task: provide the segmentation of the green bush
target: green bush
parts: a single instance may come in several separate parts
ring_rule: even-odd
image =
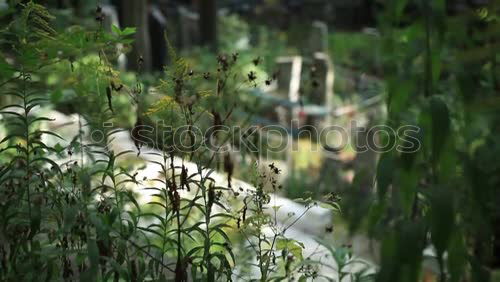
[[[130,44],[134,28],[114,29],[112,33],[105,33],[97,22],[93,29],[74,26],[59,31],[52,28],[53,17],[44,6],[29,2],[25,4],[14,4],[10,12],[14,19],[1,33],[2,44],[8,42],[8,48],[1,49],[0,64],[3,106],[0,112],[7,135],[1,140],[0,177],[0,280],[45,281],[121,281],[187,281],[189,276],[194,281],[230,280],[248,265],[243,256],[236,259],[233,247],[250,254],[246,259],[255,258],[260,280],[264,281],[301,275],[305,277],[314,275],[304,272],[301,243],[286,237],[285,232],[291,225],[282,227],[265,211],[270,208],[269,193],[263,189],[268,185],[275,191],[278,171],[271,167],[271,174],[262,175],[256,174],[253,182],[256,190],[242,191],[231,187],[232,168],[231,159],[219,153],[229,134],[213,134],[216,150],[176,150],[171,136],[156,141],[157,153],[148,153],[153,158],[149,163],[159,169],[160,178],[138,179],[139,170],[149,164],[136,160],[144,144],[136,142],[137,151],[112,151],[111,141],[121,130],[106,126],[110,122],[119,126],[132,126],[131,135],[135,137],[146,119],[161,119],[174,128],[189,128],[183,144],[198,145],[192,137],[194,127],[215,128],[233,124],[232,110],[240,106],[240,89],[254,87],[255,82],[238,66],[238,55],[219,55],[210,71],[195,69],[171,49],[170,54],[173,63],[160,81],[144,83],[141,78],[119,73],[111,63],[120,54],[115,47],[117,43]],[[54,132],[45,130],[39,125],[53,121],[36,109],[52,105],[63,111],[79,113],[89,124],[78,123],[79,133],[73,140],[64,140]],[[219,186],[211,176],[222,157],[229,187]],[[92,130],[100,130],[105,138],[99,142],[85,141],[83,129],[86,125]],[[138,201],[137,188],[152,192],[152,200],[142,207]],[[45,142],[47,135],[61,141],[53,146]],[[183,161],[196,163],[196,170],[188,171]],[[161,97],[155,101],[146,98],[151,90]],[[315,205],[310,201],[305,203],[308,210]],[[271,235],[264,233],[264,228],[273,230]]]

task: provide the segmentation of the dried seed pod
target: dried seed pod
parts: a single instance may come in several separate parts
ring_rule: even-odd
[[[231,181],[234,168],[234,165],[232,161],[229,153],[227,153],[224,157],[224,169],[227,174],[228,187],[231,188]]]
[[[108,108],[114,113],[113,107],[112,104],[112,94],[111,90],[112,90],[110,86],[107,86],[106,88],[106,92],[108,104]]]
[[[244,204],[244,209],[243,207],[242,219],[244,223],[246,220],[247,205],[245,201]]]
[[[229,63],[228,63],[226,55],[218,55],[217,59],[218,63],[222,68],[223,71],[227,71],[229,67]]]
[[[177,212],[178,210],[179,212],[180,204],[180,196],[178,192],[176,190],[173,194],[172,201],[173,210]]]
[[[270,166],[269,167],[273,173],[277,175],[280,174],[281,170],[276,167],[274,163],[272,163],[268,165]]]
[[[219,113],[215,111],[212,111],[213,119],[213,124],[214,130],[215,130],[219,129],[222,125],[222,119]]]
[[[207,206],[210,211],[214,203],[215,197],[215,188],[213,183],[211,183],[208,189],[208,199]]]
[[[233,63],[234,62],[236,62],[239,56],[239,53],[236,52],[232,54]]]
[[[180,178],[181,182],[180,181],[181,189],[182,189],[186,188],[188,191],[190,190],[188,185],[187,176],[187,168],[183,165],[182,164],[181,179]]]
[[[120,86],[116,86],[116,85],[112,80],[111,82],[111,86],[113,90],[118,92],[119,91],[123,88],[123,84],[118,85]]]

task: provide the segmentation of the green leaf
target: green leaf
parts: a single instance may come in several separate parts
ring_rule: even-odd
[[[6,61],[5,57],[0,53],[0,77],[5,78],[11,78],[15,71],[13,67],[9,64]]]
[[[446,250],[454,229],[454,218],[453,195],[451,191],[442,187],[434,187],[430,199],[430,209],[429,216],[431,236],[431,240],[436,249],[438,256],[442,256]]]
[[[29,134],[31,135],[40,134],[50,135],[55,137],[61,140],[63,140],[65,139],[56,133],[49,131],[42,130],[38,130]],[[41,120],[40,119],[46,120],[46,118],[41,117],[36,119],[33,121],[37,120]]]
[[[425,230],[424,225],[419,222],[404,221],[399,223],[390,230],[387,230],[384,234],[382,242],[381,250],[380,269],[377,275],[377,281],[418,281],[418,278],[421,273],[421,267],[423,255],[423,251],[425,244]]]
[[[450,282],[459,282],[463,276],[465,268],[467,261],[467,250],[465,244],[464,239],[461,232],[454,232],[449,244],[448,253],[448,257],[447,262],[450,275]]]
[[[280,238],[276,240],[276,249],[279,250],[286,250],[293,254],[298,260],[302,260],[303,259],[302,250],[304,247],[302,243],[292,239],[283,238],[285,239]]]
[[[51,103],[56,104],[60,102],[62,100],[63,96],[63,92],[59,89],[54,91],[50,93],[50,99]]]
[[[407,111],[408,107],[408,102],[410,93],[414,91],[412,86],[411,81],[402,80],[398,78],[399,79],[392,79],[388,81],[388,110],[391,115],[397,115],[402,112]]]
[[[124,36],[126,36],[134,34],[136,32],[136,28],[134,27],[127,27],[121,31],[121,35]]]
[[[393,8],[392,6],[394,12],[394,16],[395,20],[399,20],[399,19],[402,15],[407,3],[407,0],[398,0],[400,1],[396,1],[392,2]]]
[[[341,208],[339,204],[336,202],[319,202],[319,206],[323,208],[331,210],[337,212],[341,212]]]
[[[198,246],[193,248],[187,252],[185,256],[187,257],[191,257],[195,255],[197,252],[201,251],[205,248],[202,244],[202,246]]]
[[[95,240],[96,239],[90,239],[90,237],[87,241],[87,253],[90,264],[90,268],[86,271],[84,276],[85,280],[83,281],[97,281],[96,277],[97,277],[99,265],[99,254],[97,244]]]
[[[307,277],[304,275],[303,275],[299,278],[298,282],[306,282],[307,281]]]
[[[471,266],[471,281],[473,281],[490,282],[491,280],[490,276],[490,272],[485,265],[482,264],[477,257],[475,257],[469,256],[469,262]]]
[[[435,163],[438,160],[441,153],[441,150],[446,143],[448,137],[450,132],[450,124],[449,111],[447,106],[442,100],[442,99],[436,96],[433,96],[430,101],[430,109],[432,121],[431,125],[432,135],[432,158]]]
[[[113,24],[111,28],[112,32],[113,32],[118,35],[121,35],[122,34],[122,30],[121,32],[120,28]]]
[[[32,160],[33,163],[40,161],[42,162],[49,163],[52,165],[52,168],[56,169],[57,172],[61,175],[63,174],[58,164],[56,163],[52,160],[45,157],[40,157]]]
[[[220,234],[226,241],[226,242],[230,242],[231,241],[227,234],[222,229],[223,227],[230,228],[232,227],[226,224],[219,224],[216,226],[212,227],[212,228],[211,232],[215,232],[214,231]]]
[[[124,192],[125,196],[133,203],[138,212],[140,212],[140,206],[134,196],[132,191],[128,190],[129,191]]]
[[[69,232],[73,226],[76,221],[78,210],[75,206],[67,206],[64,211],[63,229],[64,229],[65,232]]]
[[[30,236],[32,238],[37,234],[40,229],[41,221],[42,220],[41,205],[40,203],[36,204],[36,203],[32,205],[31,209]]]
[[[66,149],[59,143],[57,143],[53,146],[53,150],[54,149],[59,153],[60,153]]]
[[[3,138],[0,142],[0,144],[1,144],[12,139],[13,138],[17,138],[15,137],[22,139],[24,139],[24,136],[20,134],[11,134]]]
[[[436,50],[435,49],[432,53],[431,51],[431,60],[432,74],[432,78],[433,84],[437,85],[440,75],[441,75],[442,63],[442,53]]]
[[[377,190],[379,198],[382,199],[385,195],[389,186],[392,182],[394,170],[394,166],[392,157],[388,153],[384,153],[380,158],[377,168]]]

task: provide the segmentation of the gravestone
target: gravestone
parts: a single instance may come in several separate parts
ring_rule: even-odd
[[[291,103],[297,103],[299,100],[299,92],[301,79],[302,65],[302,57],[298,56],[291,57],[279,57],[276,61],[278,70],[276,95],[286,100]],[[300,109],[298,105],[287,107],[279,106],[275,108],[278,115],[279,124],[292,130],[298,127],[298,121]],[[292,134],[287,134],[286,160],[288,171],[293,172],[294,168],[294,164],[292,151],[294,147]]]
[[[199,16],[197,13],[189,11],[186,7],[181,6],[177,9],[179,14],[180,36],[181,48],[185,49],[189,49],[194,46],[199,44],[200,40],[199,21]]]
[[[330,58],[328,54],[321,52],[315,52],[313,58],[312,73],[313,71],[312,78],[314,79],[313,88],[310,97],[307,97],[309,102],[318,105],[327,105],[329,96],[333,96],[333,92],[334,74],[333,65]]]
[[[312,88],[306,100],[312,104],[324,107],[328,113],[331,111],[332,107],[334,80],[334,73],[333,64],[328,54],[321,52],[315,52],[313,59],[313,64],[311,68],[311,82]],[[325,114],[327,115],[311,116],[308,119],[307,124],[317,126],[318,129],[325,124],[331,124],[331,114]]]
[[[161,10],[155,5],[151,5],[149,12],[149,30],[151,41],[151,51],[153,59],[152,62],[152,66],[153,70],[158,71],[162,71],[165,64],[166,64],[167,46],[165,40],[164,35],[166,31],[167,21]]]
[[[298,56],[294,56],[292,57],[281,57],[277,58],[276,62],[278,70],[276,95],[281,98],[291,103],[297,103],[299,100],[299,92],[301,79],[302,63],[302,57]],[[298,106],[293,106],[287,107],[279,106],[275,108],[278,113],[279,124],[288,127],[291,125],[291,121],[297,119],[298,111]]]
[[[280,57],[276,59],[276,64],[278,69],[277,82],[278,87],[277,92],[278,96],[293,101],[298,101],[299,95],[298,95],[300,84],[300,76],[302,68],[302,57],[298,56],[294,56],[290,57]]]
[[[148,4],[149,1],[123,0],[121,2],[121,22],[123,27],[136,27],[136,31],[134,37],[133,47],[127,55],[127,69],[137,71],[139,70],[144,71],[150,71],[152,63],[151,44],[148,20],[149,22],[148,11],[149,11]]]
[[[328,52],[328,29],[327,25],[323,22],[319,21],[314,21],[311,26],[311,29],[309,35],[309,42],[308,51],[311,55],[317,52]]]

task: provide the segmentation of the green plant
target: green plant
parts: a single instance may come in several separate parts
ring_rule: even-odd
[[[376,281],[420,281],[423,271],[424,249],[434,249],[433,259],[439,270],[437,276],[439,281],[489,281],[490,269],[494,267],[499,255],[494,246],[498,244],[496,222],[498,218],[498,192],[497,179],[488,172],[497,171],[496,164],[487,169],[478,163],[489,159],[480,153],[482,149],[492,152],[497,150],[496,142],[490,142],[497,137],[494,123],[498,118],[492,108],[497,108],[498,86],[498,54],[494,51],[497,40],[491,31],[498,23],[499,4],[492,2],[478,10],[473,9],[451,16],[447,12],[445,1],[417,1],[411,5],[410,1],[395,1],[386,4],[379,19],[382,38],[382,59],[388,92],[387,106],[388,116],[387,125],[396,128],[407,123],[421,128],[418,133],[408,137],[419,141],[419,148],[405,146],[405,141],[397,143],[392,135],[383,140],[402,149],[382,154],[377,168],[376,189],[373,194],[363,192],[363,187],[355,187],[345,195],[344,209],[349,219],[352,230],[365,229],[369,235],[381,241],[381,259]],[[477,142],[485,144],[476,148]],[[409,10],[416,12],[410,17]]]
[[[256,266],[260,273],[260,281],[277,280],[281,280],[291,276],[293,270],[292,266],[303,260],[302,251],[305,245],[295,240],[285,236],[286,231],[310,209],[314,205],[312,201],[307,201],[305,211],[290,223],[284,226],[280,226],[277,221],[277,213],[280,207],[273,203],[270,195],[265,190],[266,185],[271,185],[271,191],[275,192],[282,188],[276,183],[280,170],[272,164],[269,165],[270,173],[268,174],[255,171],[255,184],[256,190],[252,192],[244,198],[244,205],[240,211],[241,215],[238,219],[238,226],[248,242],[250,248],[256,255],[257,262]],[[274,211],[271,213],[265,213],[270,207]],[[290,214],[290,219],[294,216]]]
[[[170,47],[171,64],[159,82],[138,74],[123,74],[114,69],[113,62],[120,53],[114,46],[130,44],[134,28],[114,29],[111,33],[103,32],[100,16],[91,27],[70,26],[62,30],[52,27],[53,17],[46,8],[33,2],[10,1],[5,13],[11,20],[0,30],[1,118],[6,134],[0,142],[0,280],[165,281],[210,281],[242,279],[242,272],[259,281],[305,280],[322,277],[317,271],[319,262],[304,256],[302,243],[288,236],[287,231],[313,207],[317,205],[340,211],[337,194],[318,202],[309,198],[296,200],[306,206],[305,211],[280,224],[277,219],[279,208],[271,195],[279,192],[278,176],[281,172],[273,163],[265,173],[253,168],[253,189],[238,187],[234,178],[234,159],[227,149],[251,141],[235,138],[240,132],[219,130],[231,125],[248,126],[249,116],[243,113],[254,106],[244,92],[271,78],[261,68],[260,59],[248,50],[207,59],[189,60],[178,57]],[[489,281],[491,269],[498,266],[498,207],[499,167],[495,158],[500,148],[498,141],[498,39],[496,35],[499,7],[494,1],[478,10],[454,16],[446,15],[445,2],[423,0],[412,6],[403,1],[394,1],[386,4],[380,19],[382,61],[388,94],[388,125],[394,128],[407,124],[417,125],[422,131],[406,138],[417,139],[422,146],[416,151],[403,140],[396,144],[395,136],[387,136],[387,142],[400,146],[401,150],[383,153],[378,164],[374,192],[361,187],[356,180],[342,195],[342,209],[352,231],[364,231],[381,242],[380,265],[372,275],[365,270],[351,271],[350,267],[359,262],[348,249],[327,247],[336,264],[338,280],[417,281],[422,277],[425,249],[435,250],[431,259],[437,263],[439,281]],[[65,140],[42,127],[53,121],[38,109],[53,106],[79,114],[78,133],[72,140]],[[154,140],[143,140],[139,129],[161,119],[174,131],[185,128],[186,135],[164,134]],[[129,127],[137,150],[113,151],[113,139],[122,131],[107,125],[111,123]],[[148,205],[140,205],[136,191],[143,189],[154,192]],[[141,166],[159,170],[153,179],[137,179]],[[102,139],[95,142],[86,140],[85,128],[102,133]],[[216,171],[224,171],[226,186],[215,178]],[[418,14],[403,21],[409,8]],[[204,141],[199,141],[197,128],[205,131]],[[245,250],[245,258],[238,258],[235,250]],[[59,140],[53,146],[46,141],[49,136]],[[179,138],[186,146],[176,147]],[[237,264],[247,258],[247,266]]]
[[[358,71],[368,72],[374,74],[378,72],[380,67],[380,62],[377,62],[381,55],[377,52],[380,52],[381,39],[376,35],[358,32],[349,32],[335,31],[328,37],[329,43],[330,53],[335,60],[335,64],[341,66],[351,68]]]
[[[0,280],[45,280],[120,281],[169,280],[186,281],[190,278],[204,281],[231,280],[236,266],[232,245],[236,236],[229,236],[242,224],[236,208],[240,203],[235,187],[231,187],[233,166],[230,155],[223,151],[235,133],[219,132],[215,129],[238,122],[244,127],[248,119],[237,119],[232,116],[241,98],[236,94],[242,88],[256,85],[255,73],[251,76],[235,67],[239,54],[217,56],[216,70],[212,72],[193,71],[188,62],[169,50],[174,63],[154,89],[162,95],[162,99],[150,104],[140,76],[135,79],[133,86],[128,86],[120,73],[113,68],[112,62],[119,55],[114,46],[119,43],[127,45],[134,30],[129,28],[121,30],[114,27],[112,33],[103,32],[100,22],[95,30],[72,26],[62,31],[53,29],[50,22],[53,18],[46,8],[33,2],[25,4],[11,4],[14,21],[2,31],[2,39],[10,43],[0,58],[3,93],[13,96],[0,112],[8,132],[1,142],[2,166],[0,172],[0,192],[5,196],[0,203],[0,271]],[[71,140],[64,140],[55,133],[38,128],[38,123],[51,123],[51,119],[38,115],[37,108],[50,104],[79,114],[77,135]],[[137,151],[113,152],[113,138],[123,130],[108,126],[119,122],[121,116],[117,109],[119,99],[125,99],[137,115],[131,132]],[[151,142],[141,142],[139,131],[148,119],[162,119],[174,128],[186,127],[188,134],[180,137],[189,145],[180,149],[174,146],[177,136],[167,135]],[[156,179],[137,179],[138,168],[126,160],[143,154],[151,156],[150,163],[160,170]],[[253,201],[258,207],[256,214],[263,219],[267,196],[260,191],[245,198],[245,202],[258,195]],[[148,205],[140,206],[134,191],[142,187],[154,193]],[[211,176],[222,162],[227,176],[227,186],[219,186]],[[209,129],[210,147],[196,140],[195,126]],[[262,280],[271,275],[270,259],[261,259]],[[102,133],[100,140],[88,141],[85,133],[86,129]],[[44,144],[46,134],[62,140],[52,145]],[[284,236],[275,237],[276,247],[285,251],[288,245],[280,243]],[[189,171],[184,162],[196,162],[196,171]],[[158,149],[152,153],[143,151],[144,143]],[[261,249],[261,255],[269,251]]]
[[[374,267],[369,265],[366,261],[354,256],[352,252],[352,246],[344,245],[339,247],[335,247],[321,239],[317,239],[318,243],[327,248],[329,255],[333,258],[336,265],[335,268],[327,264],[326,267],[333,268],[337,275],[337,280],[330,279],[330,280],[342,282],[340,281],[374,281],[376,274]],[[320,261],[316,263],[325,265]]]

